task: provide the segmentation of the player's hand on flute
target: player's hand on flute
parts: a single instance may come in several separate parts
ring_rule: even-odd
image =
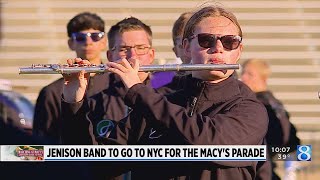
[[[90,77],[90,73],[86,73],[85,71],[81,71],[81,72],[69,74],[63,74],[64,80],[63,92],[63,96],[66,102],[72,103],[81,101],[83,99],[88,83]],[[85,64],[90,65],[91,63],[87,60],[83,60],[80,58],[77,58],[73,59],[68,59],[67,62],[69,65],[76,64],[83,65]]]
[[[141,83],[141,81],[138,75],[139,65],[139,61],[135,58],[130,58],[129,60],[125,59],[122,59],[118,61],[114,62],[108,62],[107,65],[109,68],[107,69],[111,72],[118,74],[121,78],[124,84],[127,88],[131,88],[132,86],[136,84]]]

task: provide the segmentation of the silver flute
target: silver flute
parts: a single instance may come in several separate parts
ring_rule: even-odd
[[[103,64],[99,65],[81,65],[75,64],[71,65],[49,64],[34,64],[29,67],[19,67],[19,74],[66,74],[77,73],[83,70],[88,73],[101,73],[108,72],[109,67]],[[149,72],[172,71],[191,71],[212,70],[220,70],[225,72],[229,69],[237,69],[241,68],[239,64],[166,64],[162,65],[143,65],[139,67],[139,72]]]

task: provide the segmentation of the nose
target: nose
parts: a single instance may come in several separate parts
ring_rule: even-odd
[[[133,58],[131,57],[137,56],[137,55],[134,48],[133,47],[129,47],[127,50],[126,54],[127,58],[128,59]]]
[[[93,41],[91,37],[90,36],[86,36],[86,44],[91,44]]]
[[[219,40],[221,39],[217,39],[216,44],[215,42],[215,46],[211,47],[210,50],[211,53],[218,53],[222,52],[224,48],[223,49],[223,45],[221,41]]]

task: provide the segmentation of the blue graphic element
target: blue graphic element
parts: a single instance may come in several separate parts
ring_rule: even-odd
[[[97,135],[98,133],[99,137],[108,137],[111,132],[111,130],[115,127],[114,123],[110,120],[104,120],[100,121],[97,125],[96,129],[97,131]]]
[[[311,161],[312,151],[312,146],[310,145],[297,145],[297,160],[300,161]]]

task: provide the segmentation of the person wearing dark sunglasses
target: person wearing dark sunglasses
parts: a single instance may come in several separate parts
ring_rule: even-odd
[[[199,45],[204,48],[210,48],[215,47],[218,40],[220,40],[221,43],[224,49],[229,50],[234,50],[238,48],[243,38],[237,35],[218,35],[207,33],[199,33],[201,34],[193,35],[188,39],[190,40],[194,38],[197,38]]]
[[[74,32],[76,33],[72,33],[72,39],[79,43],[83,43],[87,41],[87,37],[90,37],[93,42],[97,42],[104,38],[104,32]]]
[[[95,13],[87,12],[82,12],[73,17],[68,23],[67,26],[68,44],[70,49],[75,52],[75,56],[85,59],[94,64],[102,64],[102,53],[106,48],[105,23],[103,19]],[[33,132],[34,136],[44,138],[47,140],[47,144],[62,144],[61,131],[61,126],[62,122],[61,115],[61,98],[64,81],[63,78],[61,78],[42,88],[36,101],[33,128]],[[46,169],[51,172],[49,176],[59,175],[58,174],[68,175],[80,180],[81,179],[89,179],[88,174],[87,167],[80,163],[65,162],[62,164],[58,163],[52,164],[45,164]],[[105,74],[91,74],[89,84],[87,90],[88,97],[94,95],[108,87],[109,83],[109,77]],[[64,178],[62,177],[58,177],[54,179]]]
[[[213,70],[193,71],[187,78],[183,89],[168,95],[163,95],[144,85],[137,77],[139,62],[134,60],[132,65],[125,61],[121,63],[108,62],[109,70],[119,75],[128,89],[124,97],[126,104],[133,109],[129,116],[116,126],[109,136],[109,141],[121,144],[182,145],[262,145],[268,128],[268,118],[265,108],[257,99],[254,93],[243,83],[231,76],[234,70],[221,71]],[[191,64],[233,64],[238,62],[243,48],[241,27],[233,13],[220,6],[211,5],[203,7],[194,13],[187,22],[183,35],[183,47],[186,55],[191,58]],[[257,170],[261,163],[256,161],[239,161],[235,162],[225,161],[191,162],[165,162],[142,166],[132,170],[132,177],[138,179],[184,179],[255,179]]]
[[[88,12],[84,12],[76,15],[67,23],[68,44],[70,49],[75,52],[76,56],[87,60],[94,64],[102,64],[102,59],[101,54],[106,48],[106,37],[104,32],[105,30],[105,22],[96,14]],[[34,135],[48,138],[52,144],[61,144],[61,131],[60,127],[61,119],[61,97],[64,80],[61,78],[45,87],[40,91],[35,108],[33,131]],[[108,84],[108,79],[107,75],[99,74],[92,74],[90,80],[90,84],[88,87],[87,92],[89,96],[96,94],[106,88]]]

